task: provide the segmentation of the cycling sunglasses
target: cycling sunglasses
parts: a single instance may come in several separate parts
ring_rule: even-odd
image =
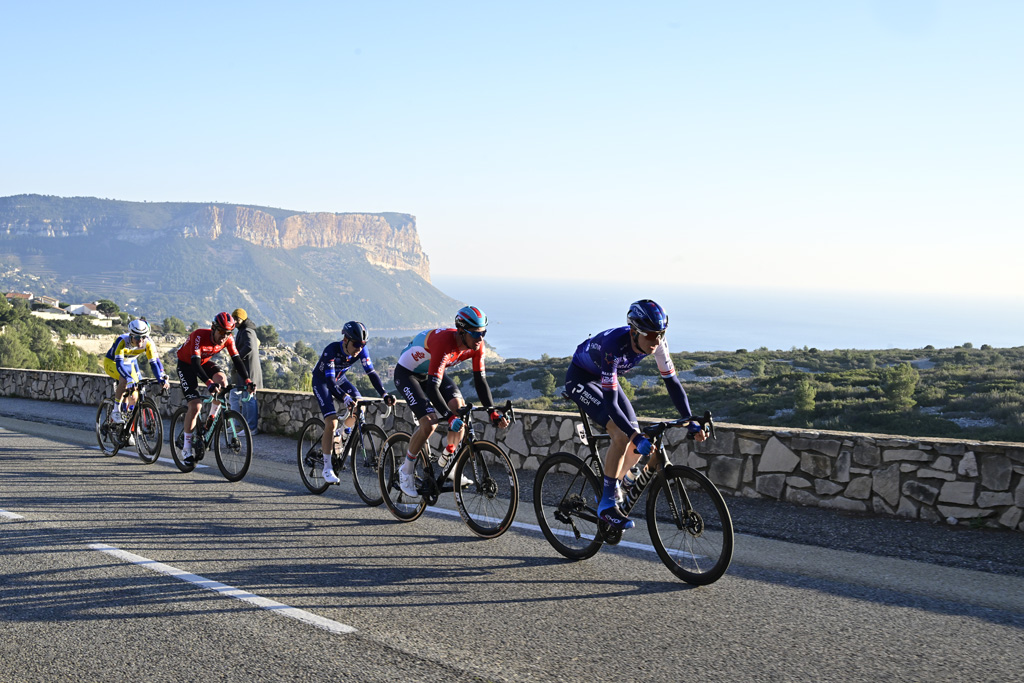
[[[637,330],[638,335],[644,337],[648,342],[653,343],[661,342],[665,336],[665,330],[654,332],[656,331],[652,331],[646,332]]]
[[[475,339],[479,340],[484,338],[486,334],[486,329],[476,331],[467,329],[462,330]]]

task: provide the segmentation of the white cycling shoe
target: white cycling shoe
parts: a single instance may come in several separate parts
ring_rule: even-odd
[[[467,477],[464,472],[461,481],[461,487],[466,487],[474,485],[475,481]],[[455,470],[454,467],[449,474],[448,479],[453,482],[453,486],[455,482]]]
[[[416,488],[415,476],[415,472],[405,472],[405,470],[400,468],[398,472],[399,476],[399,487],[403,494],[410,497],[418,497],[419,493]]]
[[[341,481],[331,467],[327,468],[323,469],[322,475],[326,483],[333,484],[337,484]]]

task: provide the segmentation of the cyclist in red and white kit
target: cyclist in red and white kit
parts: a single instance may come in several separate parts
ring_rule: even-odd
[[[182,451],[183,462],[190,465],[192,461],[192,438],[201,406],[200,382],[204,383],[212,395],[227,386],[227,377],[210,358],[226,348],[238,374],[245,379],[245,385],[250,394],[255,394],[256,388],[248,374],[236,348],[231,334],[235,328],[235,318],[226,311],[216,314],[210,329],[195,329],[176,352],[178,363],[177,369],[181,388],[188,405],[184,423],[184,443]]]
[[[461,393],[449,376],[445,375],[445,369],[467,360],[472,360],[474,383],[479,400],[490,409],[491,423],[500,428],[506,428],[509,423],[493,406],[493,400],[486,378],[484,363],[484,339],[488,317],[475,307],[467,306],[457,312],[454,329],[435,329],[422,332],[415,337],[401,354],[395,367],[394,380],[397,392],[404,397],[420,424],[411,437],[405,461],[399,470],[399,482],[402,492],[409,496],[417,496],[414,473],[415,456],[433,433],[438,422],[443,419],[449,424],[446,451],[450,454],[455,452],[462,436],[463,422],[455,412],[466,404]]]

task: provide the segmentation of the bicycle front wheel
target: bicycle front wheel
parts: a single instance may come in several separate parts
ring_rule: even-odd
[[[365,424],[361,429],[357,428],[350,434],[349,438],[352,442],[348,447],[351,458],[353,481],[357,493],[366,505],[373,507],[383,504],[378,474],[378,467],[387,437],[383,430],[375,425]]]
[[[403,432],[397,432],[387,438],[384,444],[382,459],[378,471],[378,481],[383,501],[394,516],[401,521],[410,522],[421,516],[426,507],[426,502],[422,495],[408,496],[400,490],[398,472],[404,461],[409,447],[410,434]],[[422,451],[415,464],[415,477],[418,486],[422,485],[424,466],[430,466],[426,456]]]
[[[677,577],[690,584],[706,585],[717,581],[729,567],[733,555],[734,535],[732,521],[723,496],[708,478],[692,468],[681,466],[672,466],[654,479],[650,486],[646,509],[648,529],[653,544],[663,562]]]
[[[583,460],[569,453],[561,452],[547,457],[538,468],[534,482],[534,506],[539,525],[545,537],[555,550],[572,561],[586,559],[597,553],[602,544],[599,528],[597,506],[602,494],[602,488],[592,470]]]
[[[251,430],[243,416],[236,411],[226,410],[215,435],[214,447],[217,463],[224,477],[229,481],[233,482],[241,480],[247,472],[251,464],[252,458],[252,445]]]
[[[187,473],[193,471],[196,465],[196,461],[194,457],[191,464],[186,464],[183,459],[181,452],[184,446],[185,419],[187,412],[187,406],[183,406],[173,413],[170,423],[170,448],[173,460],[180,471]],[[200,434],[197,438],[202,438]]]
[[[313,494],[320,495],[324,493],[330,485],[324,480],[322,472],[323,468],[322,437],[325,426],[323,420],[317,417],[313,417],[308,419],[301,429],[297,450],[297,462],[301,478],[307,489]]]
[[[463,449],[455,466],[453,481],[455,497],[460,514],[467,525],[475,534],[484,538],[495,538],[507,531],[514,519],[518,504],[519,487],[515,469],[508,455],[494,443],[483,441],[476,441]]]
[[[159,458],[162,447],[164,433],[162,419],[156,406],[151,400],[147,399],[140,402],[136,408],[137,413],[134,429],[137,453],[142,461],[148,464],[155,463]]]
[[[113,456],[118,448],[118,439],[122,424],[114,423],[110,417],[115,407],[114,399],[106,398],[100,404],[97,411],[95,427],[98,443],[102,453],[108,457]]]

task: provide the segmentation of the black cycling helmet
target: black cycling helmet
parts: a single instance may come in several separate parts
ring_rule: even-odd
[[[349,321],[344,325],[342,330],[343,338],[348,340],[361,347],[365,345],[368,339],[368,333],[366,327],[362,323],[355,321]]]
[[[639,332],[648,332],[663,333],[668,327],[668,317],[663,308],[651,299],[643,299],[635,302],[631,305],[627,315],[627,320],[630,327]]]

